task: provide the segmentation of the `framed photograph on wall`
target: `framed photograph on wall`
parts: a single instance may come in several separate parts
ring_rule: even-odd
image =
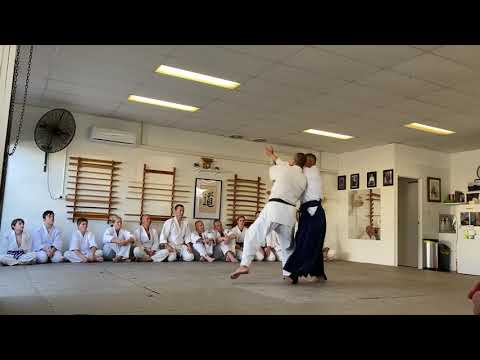
[[[350,189],[359,189],[359,175],[358,173],[356,174],[351,174],[350,177]]]
[[[377,173],[376,171],[374,172],[367,172],[367,188],[373,188],[377,187]]]
[[[219,219],[221,215],[222,184],[221,180],[206,179],[200,178],[196,178],[195,183],[194,213],[193,217],[196,219]]]
[[[442,179],[438,178],[427,177],[427,198],[428,202],[441,202],[441,180]]]
[[[393,170],[394,169],[390,169],[388,170],[383,170],[383,186],[392,186],[394,185]]]
[[[344,176],[338,176],[337,181],[337,190],[346,190],[346,175],[342,175]]]

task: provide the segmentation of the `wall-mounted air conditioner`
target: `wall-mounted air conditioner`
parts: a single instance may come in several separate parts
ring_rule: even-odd
[[[90,130],[90,135],[89,139],[92,141],[106,143],[121,145],[128,145],[133,146],[137,145],[137,133],[128,131],[113,129],[103,128],[92,126]]]

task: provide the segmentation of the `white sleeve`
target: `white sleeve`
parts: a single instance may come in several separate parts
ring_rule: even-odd
[[[276,165],[283,166],[287,166],[289,165],[288,162],[283,160],[279,158],[277,158],[276,162],[275,160],[276,164]]]
[[[28,252],[32,251],[32,239],[30,235],[27,231],[24,230],[23,232],[24,236],[24,243],[22,243],[22,247],[24,247],[24,250]]]
[[[125,240],[129,240],[130,238],[134,238],[132,234],[132,233],[125,229],[122,229],[123,231],[124,236]]]
[[[32,246],[34,251],[39,251],[43,249],[44,250],[45,250],[43,245],[42,247],[41,231],[43,230],[41,228],[34,230],[32,237]]]
[[[89,232],[88,235],[88,242],[89,248],[96,247],[96,248],[98,247],[95,239],[95,235],[91,232]]]
[[[72,235],[69,250],[72,251],[77,250],[81,250],[80,247],[80,239],[76,230],[75,229],[72,233]]]
[[[53,245],[57,250],[62,251],[62,233],[60,229],[56,227],[55,228],[54,237],[53,241]]]
[[[191,234],[190,226],[189,225],[187,221],[186,226],[186,227],[184,239],[185,244],[192,243]]]
[[[160,244],[164,244],[168,243],[168,238],[170,231],[171,218],[170,220],[165,221],[162,228],[160,235],[159,242]]]
[[[141,237],[141,229],[140,227],[138,228],[134,231],[133,235],[137,243],[142,244]]]
[[[159,248],[159,238],[157,230],[152,228],[151,231],[153,239],[152,239],[153,241],[152,250],[157,251]]]
[[[111,243],[113,239],[116,239],[115,231],[114,231],[113,227],[109,227],[111,228],[107,228],[103,236],[103,243]]]

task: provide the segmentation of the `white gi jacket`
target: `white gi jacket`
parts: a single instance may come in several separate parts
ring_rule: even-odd
[[[44,223],[42,226],[37,229],[33,232],[32,239],[33,251],[42,251],[40,250],[48,251],[49,246],[54,246],[57,250],[62,251],[62,245],[61,230],[54,226],[52,226],[50,234],[49,234]]]
[[[5,233],[4,237],[6,246],[5,250],[5,254],[8,251],[15,251],[22,250],[26,253],[31,252],[32,250],[32,240],[29,234],[25,231],[22,232],[22,239],[20,247],[19,248],[16,239],[15,231],[13,229]]]
[[[156,251],[159,249],[159,239],[157,230],[150,226],[149,230],[150,238],[148,236],[147,232],[143,226],[141,226],[135,230],[134,235],[135,238],[138,245],[142,246],[146,249],[150,249]]]
[[[162,244],[167,244],[167,243],[176,248],[182,247],[180,246],[191,242],[190,231],[187,220],[183,220],[179,223],[175,217],[168,219],[164,224],[160,236],[159,243]]]
[[[132,234],[127,230],[122,228],[119,232],[118,236],[113,226],[112,226],[108,228],[107,228],[103,236],[103,243],[111,243],[113,239],[123,240],[127,240],[132,237]]]
[[[79,250],[83,255],[88,256],[91,247],[95,247],[98,248],[97,244],[95,240],[95,235],[89,231],[85,232],[85,235],[82,235],[78,229],[73,231],[69,249],[71,251]]]

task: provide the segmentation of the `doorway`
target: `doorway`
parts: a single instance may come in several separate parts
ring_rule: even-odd
[[[418,268],[419,262],[419,197],[418,199],[419,188],[418,179],[399,177],[398,180],[398,265]]]

